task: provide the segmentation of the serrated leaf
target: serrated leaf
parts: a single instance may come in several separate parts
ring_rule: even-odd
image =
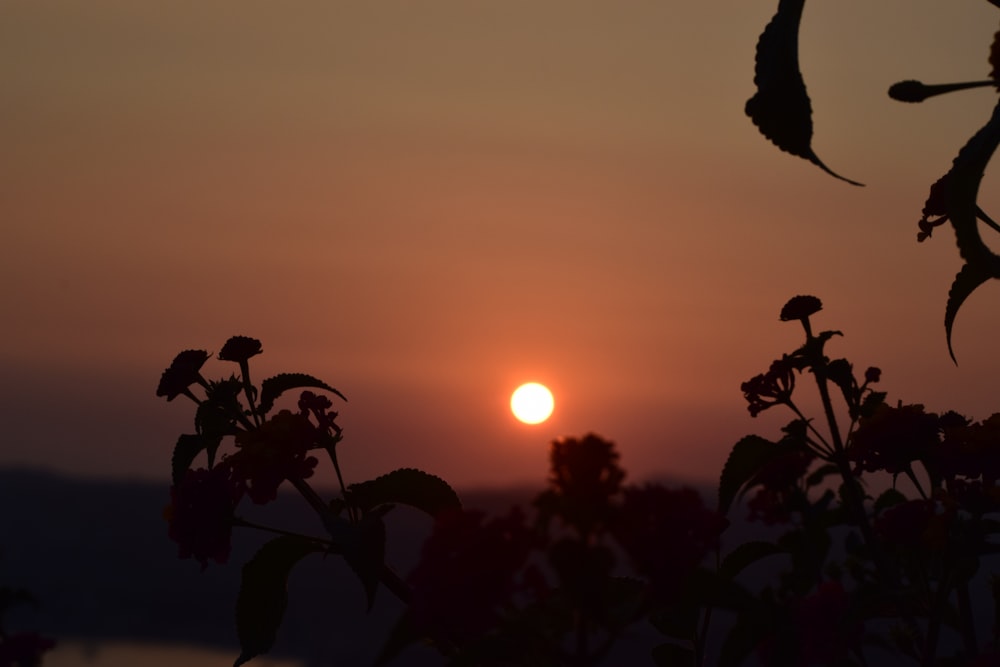
[[[735,444],[725,464],[720,477],[718,496],[720,513],[726,514],[743,486],[753,478],[762,466],[783,451],[777,444],[755,435],[750,435],[743,438]]]
[[[992,277],[991,272],[985,265],[967,263],[961,269],[954,280],[950,289],[946,306],[945,320],[946,340],[949,354],[953,362],[957,364],[952,344],[952,333],[954,321],[958,311],[963,303],[973,291]]]
[[[262,414],[266,414],[273,407],[274,403],[281,394],[291,389],[304,388],[320,389],[333,393],[346,402],[346,397],[333,387],[310,375],[299,373],[284,373],[264,380],[261,385],[259,409]]]
[[[785,552],[772,542],[752,541],[741,544],[737,547],[724,558],[720,566],[720,574],[731,579],[736,577],[747,567],[769,556]]]
[[[991,46],[988,61],[991,68],[990,73],[990,78],[996,82],[1000,82],[1000,30],[994,36]],[[1000,7],[1000,0],[988,0],[993,4]]]
[[[757,88],[757,93],[746,102],[745,111],[762,134],[782,150],[809,161],[831,175],[854,185],[862,184],[843,177],[830,170],[817,156],[811,146],[813,130],[811,104],[799,66],[798,55],[798,33],[805,0],[780,0],[776,13],[761,35],[757,44],[754,82]]]
[[[655,647],[652,651],[652,657],[655,664],[659,667],[695,667],[696,663],[696,658],[694,649],[672,643],[665,643]]]
[[[443,479],[416,469],[406,468],[396,470],[373,480],[351,485],[347,491],[352,504],[366,512],[377,506],[387,504],[402,504],[414,507],[434,516],[447,509],[461,509],[461,502],[457,494]]]
[[[960,254],[966,263],[956,277],[949,294],[945,317],[946,338],[951,359],[956,360],[951,345],[952,325],[961,305],[974,290],[990,278],[1000,277],[1000,258],[982,241],[977,220],[982,219],[991,226],[996,226],[978,206],[977,197],[985,170],[1000,143],[1000,102],[998,102],[989,121],[965,144],[956,157],[949,172],[934,184],[924,209],[924,221],[931,215],[941,215],[948,219],[954,230]]]
[[[287,605],[287,580],[292,567],[306,555],[320,550],[314,542],[300,538],[283,536],[267,542],[243,568],[241,585],[236,606],[236,626],[242,652],[233,667],[238,667],[254,657],[268,652],[272,647]]]

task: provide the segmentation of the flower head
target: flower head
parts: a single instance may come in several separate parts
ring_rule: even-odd
[[[871,417],[861,419],[848,450],[848,456],[856,463],[856,468],[871,472],[882,470],[895,474],[905,471],[913,461],[925,459],[939,442],[939,417],[933,413],[925,413],[922,405],[901,405],[895,408],[881,403]]]
[[[822,309],[822,303],[817,297],[806,295],[800,295],[791,298],[782,308],[780,314],[780,321],[803,320]]]
[[[220,360],[244,363],[250,358],[262,353],[262,346],[261,341],[250,337],[242,336],[233,336],[227,340],[218,356]]]
[[[209,558],[221,564],[227,562],[231,548],[232,522],[235,508],[243,494],[242,485],[233,478],[230,466],[223,464],[208,470],[204,469],[188,470],[178,484],[170,488],[171,502],[164,513],[169,525],[168,532],[170,538],[178,544],[178,557],[183,558],[196,558],[206,569]]]
[[[256,504],[264,504],[276,498],[278,488],[285,479],[304,479],[311,476],[318,461],[315,457],[306,457],[307,451],[317,446],[318,432],[306,415],[282,410],[255,429],[239,433],[236,437],[237,452],[226,460],[232,465],[235,477],[246,482],[248,495]]]
[[[752,417],[756,417],[762,411],[779,404],[789,404],[795,383],[793,362],[789,357],[785,357],[772,363],[767,373],[757,375],[741,385],[741,390],[744,394],[744,398],[748,401],[748,409]]]
[[[190,385],[203,381],[200,374],[200,370],[210,354],[203,350],[185,350],[178,354],[167,369],[163,372],[156,392],[156,396],[165,396],[169,402],[179,395],[187,392]]]
[[[949,221],[949,199],[951,192],[952,173],[950,171],[931,186],[929,194],[922,211],[922,216],[918,223],[919,232],[917,237],[918,242],[922,242],[931,236],[934,228],[944,224]]]

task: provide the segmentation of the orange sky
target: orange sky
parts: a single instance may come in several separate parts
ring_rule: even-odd
[[[87,475],[166,477],[174,439],[190,426],[191,408],[153,396],[161,370],[181,348],[218,349],[231,334],[255,335],[265,343],[256,378],[283,371],[309,372],[331,382],[351,399],[341,411],[345,473],[353,482],[401,466],[419,466],[460,486],[542,481],[550,438],[594,431],[617,441],[633,479],[657,474],[713,480],[733,442],[751,430],[771,435],[782,417],[750,420],[738,386],[800,340],[796,326],[777,322],[778,309],[794,293],[813,293],[826,304],[817,326],[845,331],[829,353],[883,368],[883,388],[896,398],[984,417],[995,410],[999,286],[987,284],[961,309],[954,336],[959,368],[948,359],[942,321],[947,290],[960,264],[949,229],[918,246],[915,227],[929,187],[991,111],[995,94],[981,89],[911,107],[887,100],[887,85],[909,77],[935,82],[984,78],[997,11],[986,2],[884,1],[807,4],[801,62],[813,101],[816,151],[833,170],[868,184],[855,189],[774,148],[758,135],[742,110],[752,88],[754,44],[777,2],[706,3],[699,0],[475,2],[132,3],[5,2],[0,9],[0,278],[0,415],[5,425],[0,464],[27,464]],[[546,382],[556,394],[556,416],[541,427],[517,425],[506,410],[510,390],[527,379]],[[984,209],[1000,210],[995,177],[986,174]]]

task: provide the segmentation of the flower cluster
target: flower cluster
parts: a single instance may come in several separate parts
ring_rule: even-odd
[[[742,384],[741,389],[748,404],[748,410],[754,418],[761,412],[777,405],[788,405],[795,387],[795,367],[787,356],[773,362],[766,373],[757,375]]]
[[[186,350],[177,355],[162,375],[156,394],[171,400],[182,394],[198,404],[195,421],[196,433],[181,436],[174,451],[174,482],[169,506],[165,510],[170,538],[177,543],[179,557],[197,559],[205,568],[210,559],[222,564],[228,560],[236,508],[244,494],[258,505],[275,500],[280,486],[287,480],[299,485],[312,476],[319,460],[309,453],[338,441],[340,433],[329,397],[306,390],[300,393],[297,413],[284,408],[268,415],[273,400],[285,390],[306,386],[321,388],[339,394],[335,389],[309,376],[298,374],[277,376],[264,381],[259,389],[249,381],[249,360],[263,352],[260,340],[244,336],[233,336],[222,347],[217,359],[239,364],[241,376],[207,382],[200,372],[211,355],[203,350]],[[215,459],[224,439],[232,439],[233,451],[223,453],[219,462]],[[209,467],[191,468],[195,458],[205,452]],[[201,399],[194,394],[195,384],[205,391]]]

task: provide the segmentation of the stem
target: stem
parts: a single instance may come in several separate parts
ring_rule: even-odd
[[[250,411],[256,426],[259,426],[261,422],[255,403],[254,389],[251,383],[249,373],[249,362],[243,359],[240,363],[244,391]]]
[[[349,517],[353,524],[358,521],[353,504],[350,500],[336,454],[336,449],[335,444],[332,445],[326,445],[324,448],[327,452],[330,458],[336,474],[342,495],[345,501]]]
[[[808,430],[811,430],[818,440],[818,445],[816,446],[822,445],[821,451],[823,451],[827,457],[831,456],[833,449],[821,433],[813,425],[811,420],[805,417],[805,416],[794,403],[789,400],[787,404],[790,409],[796,414],[796,416],[806,424]]]
[[[238,516],[234,516],[231,524],[235,527],[242,527],[251,528],[279,535],[290,537],[299,538],[332,546],[334,544],[330,540],[319,538],[261,524],[255,523]]]
[[[833,443],[833,451],[831,459],[835,464],[844,482],[846,501],[855,517],[855,522],[861,532],[864,542],[867,547],[880,579],[888,584],[890,590],[897,591],[901,589],[900,575],[890,566],[884,553],[874,536],[855,477],[851,471],[844,443],[841,437],[829,392],[825,373],[814,372],[817,384]],[[907,611],[903,611],[900,618],[917,637],[923,636],[919,626],[913,616]]]
[[[289,480],[317,513],[324,518],[330,513],[330,509],[322,499],[308,483],[303,479],[296,477],[290,477]]]
[[[814,371],[816,380],[833,443],[833,452],[839,453],[844,451],[844,445],[840,435],[839,428],[833,408],[825,375]]]
[[[912,467],[908,464],[905,470],[906,475],[911,481],[914,485],[923,500],[927,500],[928,498],[919,481],[912,469]]]

